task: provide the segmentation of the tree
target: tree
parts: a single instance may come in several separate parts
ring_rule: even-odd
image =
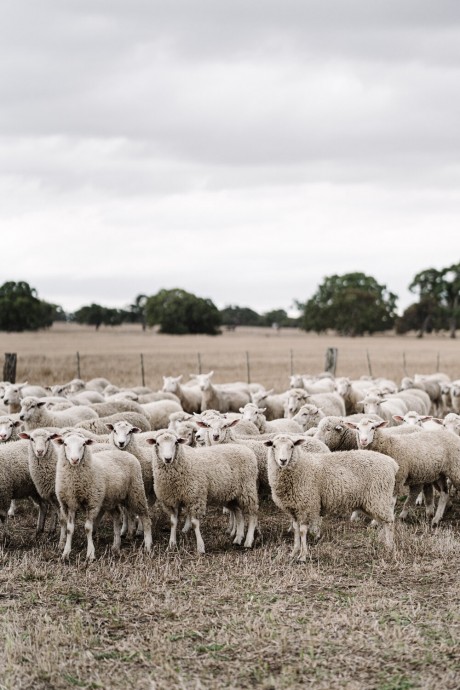
[[[268,311],[262,314],[261,321],[262,325],[271,327],[275,323],[278,327],[295,327],[300,325],[298,318],[293,318],[288,316],[287,312],[283,309],[276,309]]]
[[[261,325],[261,316],[255,311],[247,307],[240,307],[236,305],[229,305],[220,311],[221,319],[223,325],[232,327],[241,326],[257,326]]]
[[[146,329],[146,323],[145,308],[148,297],[144,294],[140,294],[136,296],[134,303],[129,306],[129,319],[131,323],[140,323],[142,326],[142,330],[145,331]]]
[[[396,318],[395,329],[397,334],[404,334],[412,330],[418,331],[417,337],[422,337],[424,333],[431,333],[433,330],[438,331],[445,327],[446,323],[445,314],[441,311],[438,303],[434,297],[430,296],[425,296],[417,303],[413,303],[406,308],[401,317]]]
[[[37,330],[43,328],[47,328],[52,325],[57,309],[62,309],[38,298],[36,289],[30,287],[28,283],[23,281],[16,282],[10,281],[3,284],[0,288],[0,330],[10,331]]]
[[[449,327],[451,339],[456,337],[457,320],[460,314],[459,304],[460,294],[460,263],[458,263],[439,270],[438,269],[430,268],[420,272],[414,277],[409,287],[412,292],[418,292],[419,296],[419,302],[429,299],[434,299],[439,307],[436,316],[441,319],[444,317],[447,321]],[[426,320],[418,326],[420,327],[419,337],[422,337],[427,328]]]
[[[91,305],[87,305],[82,307],[73,314],[72,319],[78,323],[82,324],[93,325],[97,331],[102,324],[110,326],[114,326],[119,325],[128,319],[129,315],[127,311],[120,309],[104,307],[100,305],[93,303]]]
[[[339,334],[353,336],[384,331],[392,328],[396,317],[396,295],[388,291],[385,285],[381,285],[372,277],[359,272],[340,275],[334,275],[326,277],[311,299],[304,304],[297,303],[298,308],[303,308],[303,327],[308,331],[322,332],[328,329],[335,329]]]
[[[203,333],[213,335],[218,334],[221,323],[220,312],[211,300],[198,297],[193,294],[178,288],[168,290],[162,288],[156,295],[150,296],[147,300],[145,307],[146,321],[148,326],[159,325],[161,333],[180,334],[192,334]]]

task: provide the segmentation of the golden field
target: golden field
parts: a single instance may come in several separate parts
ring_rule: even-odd
[[[180,535],[178,551],[168,551],[168,524],[158,511],[154,525],[153,555],[143,555],[140,541],[123,543],[120,557],[111,555],[111,523],[104,521],[96,538],[96,562],[85,565],[85,538],[81,515],[77,523],[70,563],[62,564],[56,536],[47,533],[37,538],[34,530],[35,516],[31,504],[22,501],[18,514],[10,523],[10,536],[0,549],[0,690],[65,690],[77,688],[112,690],[218,690],[222,688],[274,690],[309,688],[313,690],[456,690],[460,684],[460,509],[457,495],[436,532],[430,529],[420,508],[414,510],[406,524],[396,524],[396,550],[388,555],[378,543],[375,532],[362,523],[350,523],[347,518],[325,518],[321,542],[311,547],[309,562],[301,566],[290,559],[292,535],[287,533],[288,521],[267,498],[260,503],[260,535],[249,553],[233,546],[225,532],[226,523],[220,511],[212,508],[201,526],[208,554],[197,558],[194,535]],[[82,378],[104,376],[119,385],[140,384],[140,353],[144,355],[146,383],[154,388],[161,387],[162,375],[197,372],[200,352],[203,372],[214,369],[216,381],[246,379],[246,351],[250,357],[251,379],[282,390],[287,386],[292,354],[295,372],[320,372],[323,368],[326,347],[339,348],[337,375],[368,375],[367,351],[374,374],[401,379],[404,352],[409,373],[434,372],[438,366],[453,377],[460,375],[458,342],[433,336],[421,340],[388,336],[350,339],[309,335],[302,333],[241,330],[216,337],[172,337],[143,332],[136,327],[94,330],[70,325],[58,325],[49,331],[33,334],[0,334],[2,352],[18,352],[18,380],[42,383],[64,382],[76,376],[76,351],[80,353]]]

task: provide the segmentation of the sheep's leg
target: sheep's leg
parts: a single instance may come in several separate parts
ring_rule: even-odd
[[[296,520],[292,522],[292,526],[294,533],[294,545],[291,554],[292,557],[295,557],[301,550],[300,533],[299,528],[299,524]]]
[[[380,539],[385,545],[388,549],[393,549],[394,545],[394,522],[384,522],[382,525],[382,529],[380,535]]]
[[[66,533],[67,521],[65,514],[60,510],[59,514],[60,530],[59,547],[60,549],[64,549],[66,537]]]
[[[169,543],[169,548],[175,548],[177,544],[177,536],[176,538],[177,533],[178,515],[179,509],[178,511],[178,506],[175,506],[173,510],[170,511],[170,519],[171,527]]]
[[[419,485],[413,485],[409,487],[409,493],[407,497],[402,510],[399,516],[401,520],[406,519],[409,511],[410,507],[415,504],[415,501],[422,487]]]
[[[122,515],[118,509],[112,512],[113,523],[114,537],[112,547],[112,551],[117,554],[120,552],[121,544]]]
[[[247,532],[246,537],[244,544],[244,548],[252,548],[254,541],[254,535],[255,531],[258,521],[257,515],[251,514],[250,513]]]
[[[57,508],[53,506],[52,519],[51,517],[50,527],[49,531],[51,535],[54,535],[55,531],[56,531],[59,518],[59,513]]]
[[[307,540],[308,524],[300,522],[299,526],[300,538],[300,552],[298,558],[298,562],[306,562],[307,558],[308,551]]]
[[[120,534],[122,538],[123,537],[127,534],[128,530],[128,515],[126,509],[123,509],[123,513],[121,530]]]
[[[37,534],[44,532],[44,526],[46,517],[48,510],[48,504],[40,500],[39,506],[39,510],[36,531]]]
[[[148,513],[140,516],[141,523],[143,528],[144,544],[144,548],[147,553],[150,553],[152,548],[152,536],[151,519]]]
[[[425,512],[428,519],[433,517],[435,513],[434,493],[434,489],[433,484],[424,485],[423,492],[422,490],[423,501],[425,505]]]
[[[443,516],[444,512],[449,500],[449,493],[446,479],[442,477],[439,481],[439,485],[438,487],[440,492],[437,509],[434,517],[431,524],[432,527],[437,527]]]
[[[15,499],[12,499],[10,505],[8,512],[8,517],[15,517],[17,508],[17,504]]]
[[[200,554],[205,554],[205,549],[204,542],[200,530],[200,522],[198,518],[192,518],[191,521],[195,531],[197,546],[197,552]]]
[[[359,509],[352,512],[350,519],[351,522],[357,522],[361,520],[364,516],[365,514]]]
[[[244,537],[244,518],[241,509],[238,507],[234,510],[236,525],[236,535],[233,541],[234,544],[241,545]]]
[[[94,515],[92,511],[87,513],[87,517],[85,523],[85,530],[87,538],[87,549],[86,560],[89,562],[94,561],[95,557],[95,549],[93,539],[93,531]]]
[[[140,537],[143,536],[143,526],[142,521],[139,515],[137,515],[136,518],[136,530],[135,534]]]
[[[426,490],[428,486],[427,484],[423,489],[418,495],[416,499],[415,504],[416,506],[420,506],[424,504],[426,495]]]
[[[9,535],[8,532],[8,514],[7,510],[0,509],[0,522],[3,526],[3,540],[5,541],[7,540]]]
[[[231,510],[229,520],[231,524],[230,533],[229,531],[230,537],[234,537],[236,536],[237,528],[237,522],[235,512]]]
[[[66,532],[67,536],[63,553],[62,554],[62,559],[67,559],[70,553],[72,544],[72,537],[74,532],[75,526],[75,512],[69,509],[67,513],[66,522]]]
[[[319,517],[312,519],[310,523],[309,528],[308,530],[313,537],[316,543],[321,537],[321,517]]]

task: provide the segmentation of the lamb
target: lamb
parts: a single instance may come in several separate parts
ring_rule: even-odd
[[[251,393],[251,401],[259,407],[261,408],[265,408],[265,413],[267,421],[271,421],[285,417],[284,416],[284,406],[288,393],[288,391],[282,394],[274,394],[274,389],[269,389],[271,390]]]
[[[264,442],[269,447],[268,460],[268,474],[274,503],[293,519],[294,541],[292,556],[298,556],[299,562],[306,562],[308,553],[306,537],[309,530],[317,540],[320,536],[321,515],[326,514],[340,514],[357,510],[361,510],[383,525],[382,536],[387,547],[392,549],[394,527],[393,496],[398,465],[393,459],[379,453],[359,451],[349,451],[325,456],[320,453],[307,453],[299,451],[305,441],[301,439],[294,441],[285,435],[277,435],[274,439]]]
[[[24,424],[26,431],[30,431],[36,428],[45,427],[60,427],[73,426],[88,419],[98,418],[96,412],[89,407],[79,406],[60,412],[53,412],[45,408],[45,403],[37,398],[31,396],[23,399],[19,416],[20,419]]]
[[[7,529],[7,523],[8,511],[13,500],[30,497],[39,505],[39,512],[37,526],[37,532],[42,530],[46,513],[46,508],[38,492],[30,475],[28,463],[28,443],[22,440],[0,444],[0,523],[3,523],[5,534]]]
[[[249,403],[239,410],[241,411],[243,423],[246,420],[253,423],[261,434],[273,432],[282,433],[302,433],[302,428],[298,423],[292,419],[283,419],[268,421],[267,420],[264,414],[266,408],[260,408],[253,403]],[[239,429],[241,424],[235,428]]]
[[[257,462],[251,450],[240,446],[228,446],[193,449],[184,445],[184,441],[171,431],[162,431],[153,439],[148,439],[148,443],[154,446],[153,461],[153,471],[155,490],[158,498],[170,515],[171,527],[169,546],[176,547],[176,534],[179,510],[183,506],[195,530],[197,551],[200,555],[206,551],[200,530],[200,522],[205,515],[207,502],[216,503],[224,506],[235,513],[237,528],[234,543],[240,545],[244,537],[244,514],[248,516],[249,523],[244,547],[249,549],[253,545],[255,529],[257,525],[258,502],[257,487]]]
[[[190,386],[185,387],[181,385],[182,375],[177,377],[163,377],[163,391],[173,393],[177,396],[184,411],[191,414],[201,412],[201,391],[198,387],[194,388]]]
[[[154,430],[167,429],[169,422],[169,416],[173,413],[182,411],[181,405],[173,401],[165,400],[161,401],[148,403],[140,406],[150,422],[151,429]]]
[[[359,447],[378,451],[395,459],[399,466],[395,488],[396,495],[402,495],[404,485],[409,486],[410,491],[400,515],[401,520],[406,518],[409,508],[415,501],[423,486],[436,482],[440,484],[440,496],[437,510],[432,520],[432,526],[436,527],[442,518],[448,499],[448,493],[445,479],[449,478],[456,488],[460,488],[460,440],[452,434],[440,434],[436,432],[421,432],[407,437],[383,434],[381,430],[388,423],[363,419],[359,423],[351,422],[346,423],[350,429],[355,429]],[[434,513],[433,501],[426,505],[427,516],[432,517]]]
[[[285,417],[290,418],[294,417],[303,405],[307,403],[316,405],[327,415],[345,415],[345,405],[343,400],[340,395],[334,392],[312,395],[301,389],[291,389],[288,393],[285,405]]]
[[[61,531],[66,524],[67,537],[62,556],[66,560],[70,554],[74,529],[76,511],[82,507],[86,513],[85,529],[87,537],[87,561],[94,561],[95,551],[92,535],[94,521],[102,511],[109,512],[113,516],[114,532],[113,551],[119,553],[121,542],[121,506],[131,514],[138,515],[142,522],[144,533],[144,545],[147,552],[151,551],[152,540],[150,520],[139,461],[132,454],[112,449],[92,454],[90,447],[95,442],[79,434],[70,434],[64,437],[58,436],[53,442],[60,446],[56,470],[56,494],[59,502],[61,514]]]
[[[125,421],[139,428],[139,430],[144,432],[152,430],[149,423],[143,414],[139,414],[135,412],[119,412],[119,413],[105,417],[93,419],[82,422],[78,425],[80,429],[85,429],[92,432],[94,434],[103,434],[107,433],[107,425],[121,421]]]
[[[214,387],[211,381],[214,372],[212,370],[209,374],[193,375],[191,376],[196,379],[201,392],[201,400],[200,409],[202,412],[209,409],[214,409],[223,413],[228,412],[238,412],[239,408],[250,401],[250,394],[236,387],[230,387],[227,389]]]

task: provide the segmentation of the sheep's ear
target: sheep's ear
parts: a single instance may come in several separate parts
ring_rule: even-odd
[[[443,425],[444,421],[443,419],[436,418],[434,417],[432,417],[427,419],[431,419],[434,422],[440,425]]]
[[[435,419],[431,416],[427,415],[426,416],[422,416],[421,419],[422,422],[431,420]],[[442,423],[442,420],[441,421]]]
[[[196,424],[201,428],[206,428],[204,429],[210,428],[210,425],[202,421],[198,420],[197,419]]]
[[[295,447],[296,446],[302,445],[306,443],[306,439],[302,438],[298,439],[293,442]]]
[[[95,444],[97,442],[93,439],[89,438],[87,438],[84,443],[85,446],[87,446]]]
[[[17,420],[13,422],[13,426],[17,428],[18,427],[21,425],[21,421],[19,420]]]
[[[106,428],[110,431],[114,431],[114,425],[110,423],[105,424]]]
[[[259,412],[262,413],[266,413],[264,412],[268,409],[266,408],[259,408]]]
[[[208,378],[210,378],[214,375],[214,371],[213,370],[207,374]]]
[[[50,386],[45,386],[45,390],[52,391],[52,387]]]
[[[57,445],[63,445],[64,443],[64,439],[60,436],[59,435],[52,441]]]
[[[187,444],[187,439],[183,438],[184,437],[181,437],[177,438],[177,443],[180,444]]]
[[[37,403],[37,407],[42,407],[46,405],[46,402],[45,401],[41,401]]]
[[[239,411],[242,415],[244,412],[244,407],[240,407],[239,410]]]
[[[224,425],[224,428],[229,428],[233,427],[241,421],[238,419],[236,419]]]
[[[156,443],[156,439],[154,438],[147,438],[146,441],[147,444],[151,445],[155,445]]]
[[[264,445],[268,447],[272,447],[273,445],[273,444],[272,440],[266,440],[268,441],[264,441]]]
[[[404,417],[400,415],[394,415],[392,416],[393,420],[402,422],[404,421]]]
[[[17,435],[22,439],[26,440],[30,440],[30,436],[29,434],[25,432],[22,432]]]
[[[358,428],[358,424],[356,422],[348,421],[344,421],[345,426],[350,429],[355,430]],[[336,428],[337,430],[337,427]]]
[[[178,382],[180,382],[182,380],[183,376],[184,375],[180,375],[174,379]]]
[[[374,422],[371,427],[375,429],[379,428],[383,428],[388,426],[389,422],[385,420],[385,421],[378,422]]]
[[[141,433],[141,429],[138,427],[132,426],[130,432],[133,433]]]
[[[58,438],[59,436],[59,434],[57,433],[56,433],[49,434],[48,439],[49,440],[54,440]]]

